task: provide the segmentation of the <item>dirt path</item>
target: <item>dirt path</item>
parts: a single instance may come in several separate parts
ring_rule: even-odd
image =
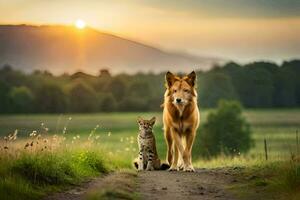
[[[147,199],[151,200],[156,199],[172,200],[179,199],[184,199],[219,200],[234,200],[233,196],[225,189],[229,184],[237,181],[233,178],[232,174],[233,168],[232,170],[228,169],[197,169],[195,173],[183,172],[153,171],[155,172],[139,172],[138,177],[139,192],[142,199]]]
[[[151,199],[151,200],[160,199],[166,200],[187,199],[216,200],[233,200],[235,199],[226,188],[229,185],[236,182],[233,174],[236,173],[236,169],[225,169],[222,168],[218,169],[197,169],[195,173],[183,172],[153,171],[147,171],[139,172],[138,174],[125,172],[114,173],[88,181],[67,191],[51,195],[45,198],[45,200],[78,200],[87,199],[88,194],[94,194],[99,197],[94,199],[102,199],[106,197],[105,199],[130,199],[137,196],[144,200]],[[102,195],[111,195],[109,196],[100,196]],[[136,196],[132,196],[132,194],[136,194]]]

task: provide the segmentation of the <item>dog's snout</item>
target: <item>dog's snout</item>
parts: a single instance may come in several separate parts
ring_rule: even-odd
[[[176,98],[176,103],[181,103],[182,101],[182,99],[180,98]]]

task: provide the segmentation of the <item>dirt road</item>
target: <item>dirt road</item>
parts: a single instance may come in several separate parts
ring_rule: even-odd
[[[231,184],[237,182],[232,174],[236,173],[236,169],[197,169],[195,173],[189,172],[147,171],[138,172],[138,174],[125,172],[114,173],[98,178],[89,181],[68,191],[52,195],[45,198],[47,200],[68,200],[75,199],[77,200],[86,199],[88,195],[91,191],[95,193],[102,193],[97,199],[130,199],[134,198],[145,199],[157,199],[170,200],[183,199],[220,200],[233,200],[235,199],[226,188]],[[105,191],[109,191],[109,193],[105,193]]]
[[[226,170],[222,169],[197,169],[195,173],[183,172],[169,172],[165,171],[143,172],[139,172],[138,177],[139,192],[142,199],[161,199],[166,200],[185,199],[222,200],[234,200],[233,196],[230,194],[226,188],[228,185],[236,181],[231,175],[231,171],[227,169]]]

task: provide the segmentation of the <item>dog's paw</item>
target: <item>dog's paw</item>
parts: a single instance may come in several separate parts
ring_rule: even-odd
[[[191,164],[190,166],[188,166],[184,167],[183,171],[188,172],[195,172],[195,170]]]
[[[184,168],[184,164],[182,163],[177,166],[177,167],[179,170],[183,170]]]
[[[178,171],[179,170],[178,167],[171,166],[168,170],[169,171]]]

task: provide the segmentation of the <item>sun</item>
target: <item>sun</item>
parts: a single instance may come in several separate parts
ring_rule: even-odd
[[[81,20],[82,19],[77,19],[75,22],[75,24],[76,28],[80,29],[84,29],[86,26],[86,25],[85,21]]]

